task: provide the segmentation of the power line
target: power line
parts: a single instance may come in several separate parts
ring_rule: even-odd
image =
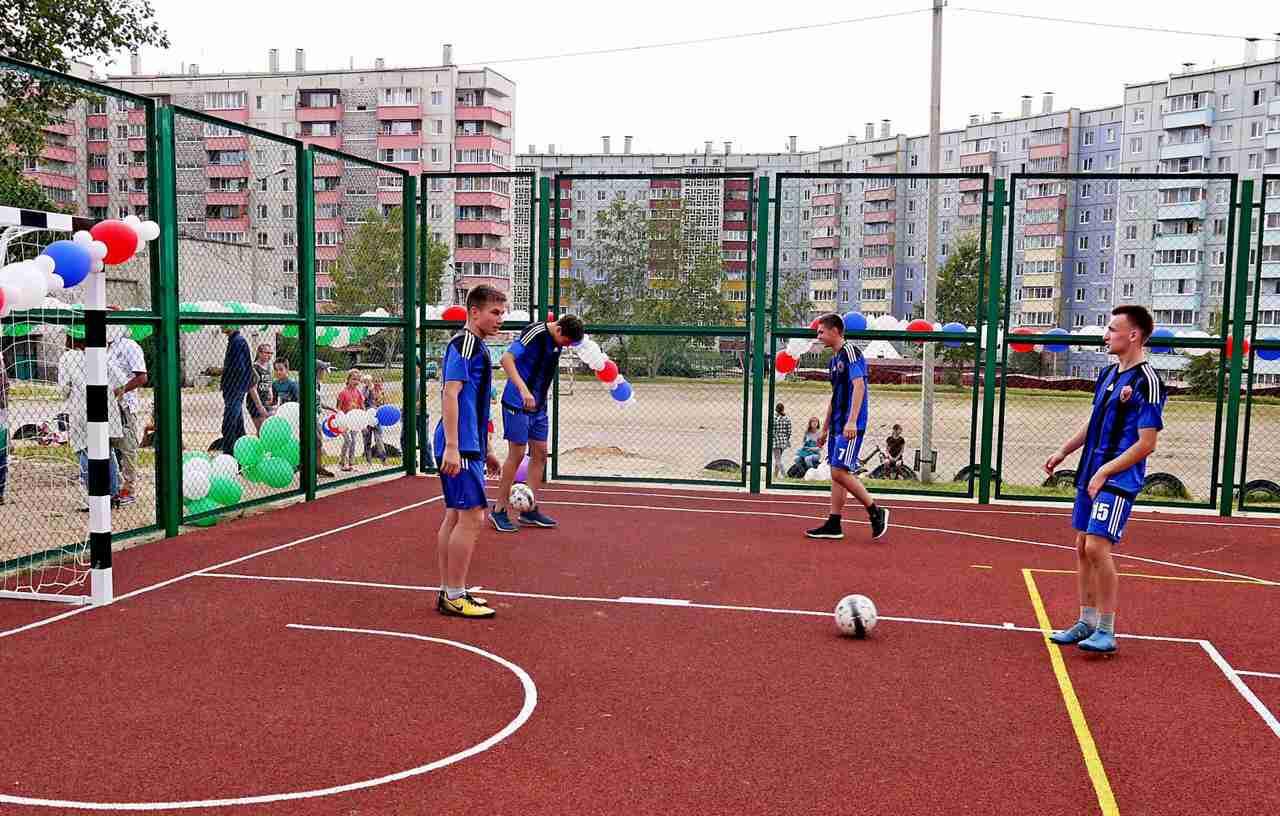
[[[982,9],[948,6],[949,10],[1040,21],[1147,32],[1234,40],[1243,39],[1255,39],[1254,35],[1239,35],[1181,30],[1161,27],[1091,21]]]
[[[470,65],[493,65],[520,62],[532,62],[568,58],[604,55],[711,43],[834,27],[923,13],[932,9],[916,9],[863,17],[771,29],[767,30],[723,35],[687,40],[546,55],[516,58],[473,61]]]

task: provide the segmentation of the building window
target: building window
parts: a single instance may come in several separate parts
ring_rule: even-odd
[[[1250,132],[1249,139],[1259,139],[1263,138],[1264,132],[1264,125],[1263,121],[1259,120],[1250,123]]]
[[[1084,132],[1082,138],[1082,144],[1085,146],[1089,146],[1094,144],[1094,131],[1090,130]]]
[[[1261,106],[1265,101],[1265,89],[1260,88],[1252,91],[1251,96],[1252,106]]]
[[[1085,289],[1082,287],[1075,290],[1075,298],[1076,302],[1085,302]]]
[[[1082,209],[1079,214],[1079,223],[1083,225],[1084,224],[1089,224],[1091,219],[1091,211],[1087,209]]]
[[[1132,119],[1133,124],[1143,124],[1146,120],[1146,112],[1145,108],[1139,107],[1133,108]]]
[[[243,109],[247,107],[247,92],[241,91],[232,91],[228,92],[207,92],[204,96],[204,110],[230,110]]]
[[[1090,197],[1091,193],[1091,184],[1087,183],[1081,183],[1080,188],[1080,198],[1086,198]]]
[[[1085,236],[1079,236],[1078,243],[1078,249],[1081,251],[1087,251],[1089,248],[1089,238],[1086,234]]]
[[[1108,143],[1114,143],[1116,140],[1116,134],[1117,132],[1115,127],[1108,127],[1105,131],[1106,136],[1105,141]]]
[[[439,90],[432,90],[430,93],[430,105],[437,108],[443,104],[443,92]]]
[[[1137,155],[1143,153],[1143,141],[1142,137],[1131,137],[1129,148],[1129,152],[1133,155]]]

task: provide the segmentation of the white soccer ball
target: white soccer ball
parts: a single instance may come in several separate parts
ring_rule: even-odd
[[[535,504],[535,500],[533,492],[526,484],[521,483],[517,483],[512,486],[509,496],[509,505],[518,512],[522,513],[527,512],[533,508]]]
[[[856,594],[846,596],[839,601],[834,610],[834,616],[836,627],[841,634],[861,639],[867,636],[872,632],[876,625],[878,617],[875,605],[868,597]]]

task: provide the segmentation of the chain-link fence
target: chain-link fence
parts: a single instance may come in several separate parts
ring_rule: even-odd
[[[754,216],[751,174],[677,173],[651,174],[558,175],[552,205],[552,310],[580,315],[603,354],[617,366],[619,376],[602,385],[587,367],[569,395],[557,390],[554,411],[553,474],[559,477],[578,477],[743,483],[747,473],[748,337],[746,323],[749,307]],[[611,367],[601,373],[612,378]]]
[[[811,320],[824,313],[838,313],[846,320],[846,338],[866,358],[869,390],[868,420],[855,471],[865,483],[882,492],[930,492],[971,494],[974,487],[979,385],[975,378],[988,240],[984,204],[987,179],[974,175],[921,175],[852,173],[778,174],[773,211],[770,288],[774,322],[768,419],[766,426],[770,486],[826,488],[829,478],[826,445],[814,444],[832,396],[827,368],[833,353],[814,341]],[[927,275],[937,275],[934,312],[926,319]]]
[[[1050,476],[1043,465],[1066,437],[1089,422],[1095,379],[1111,362],[1101,340],[1112,309],[1121,304],[1145,304],[1151,311],[1157,328],[1147,360],[1165,383],[1168,395],[1159,447],[1149,460],[1141,502],[1214,503],[1221,459],[1220,401],[1225,367],[1210,346],[1224,332],[1233,257],[1236,179],[1230,175],[1188,174],[1012,175],[1003,303],[1006,331],[1002,346],[997,496],[1069,499],[1074,493],[1075,463],[1069,459]],[[1019,342],[1018,334],[1062,336],[1061,342]],[[1057,435],[1044,433],[1045,427],[1059,429]]]
[[[1247,315],[1251,343],[1246,384],[1245,422],[1241,456],[1239,507],[1248,510],[1280,511],[1280,440],[1270,430],[1280,424],[1280,174],[1263,175],[1257,213],[1256,242],[1250,267],[1254,274],[1250,292],[1251,301]]]

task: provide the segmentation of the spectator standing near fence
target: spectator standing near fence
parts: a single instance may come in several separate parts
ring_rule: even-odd
[[[790,447],[793,430],[790,417],[786,415],[784,403],[779,402],[776,406],[776,413],[774,419],[772,442],[774,470],[774,477],[783,477],[783,453]]]
[[[134,498],[139,443],[138,434],[138,423],[141,412],[140,399],[135,391],[148,383],[148,369],[142,347],[128,335],[123,326],[112,326],[111,331],[113,337],[108,349],[108,360],[127,377],[123,385],[113,389],[113,397],[117,402],[121,420],[121,435],[112,441],[118,461],[120,473],[120,487],[117,497],[122,503],[131,503]]]
[[[245,434],[244,417],[245,399],[254,382],[252,359],[248,343],[236,326],[224,325],[221,329],[228,338],[220,382],[220,388],[224,403],[221,432],[221,448],[224,454],[233,455],[235,442]]]
[[[358,370],[352,369],[347,374],[345,387],[339,394],[337,404],[338,411],[344,413],[364,408],[364,399],[360,388],[361,378]],[[348,429],[343,431],[343,444],[340,456],[340,470],[350,472],[353,468],[356,446],[357,430]]]
[[[268,343],[261,343],[257,348],[257,356],[252,364],[253,376],[253,385],[248,396],[248,409],[256,431],[260,431],[263,424],[271,413],[270,409],[272,394],[272,365],[273,347]]]

